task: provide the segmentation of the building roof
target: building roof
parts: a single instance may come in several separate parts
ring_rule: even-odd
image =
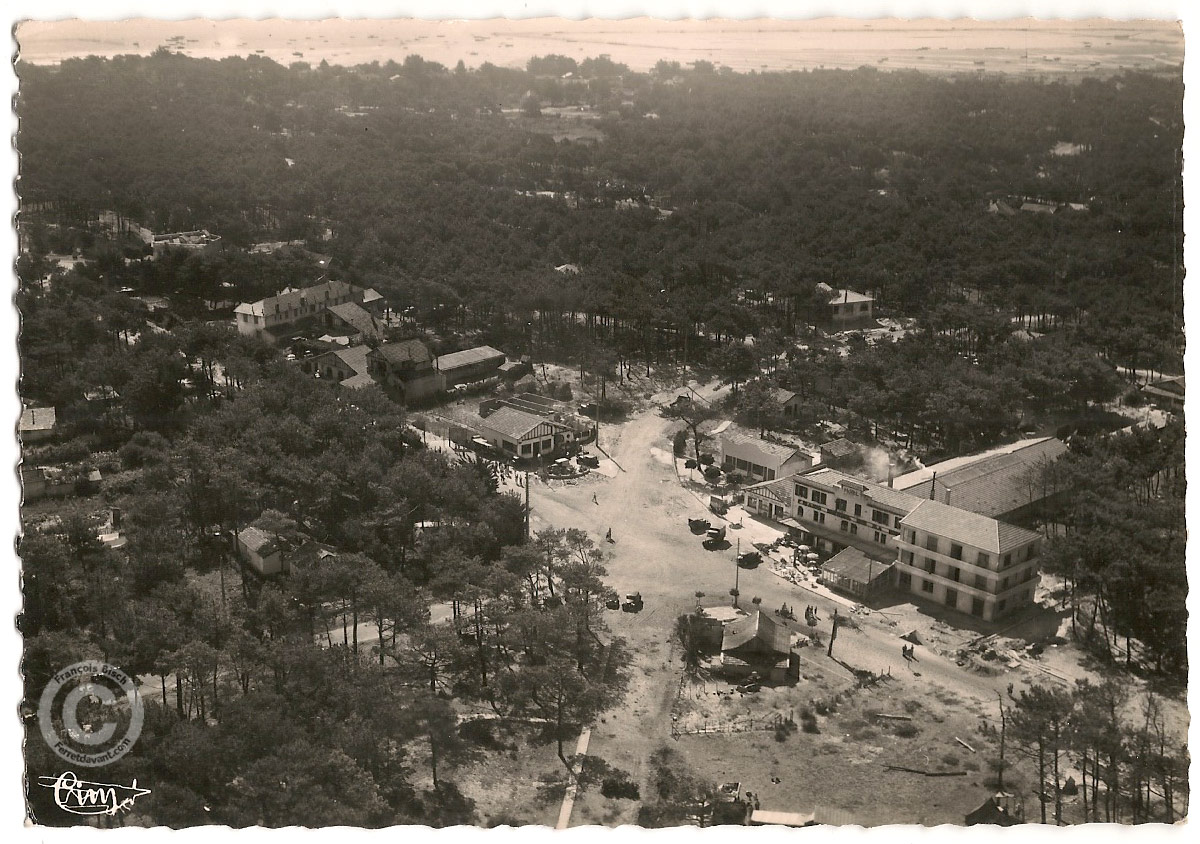
[[[376,381],[369,375],[364,373],[360,373],[338,382],[338,386],[350,389],[357,389],[373,385]]]
[[[839,438],[822,444],[819,448],[822,454],[826,454],[831,458],[835,459],[850,456],[858,451],[858,446],[852,442],[844,438]]]
[[[269,554],[275,550],[273,538],[259,528],[253,527],[246,527],[237,532],[237,537],[240,543],[253,552],[261,554]]]
[[[902,519],[901,525],[923,531],[993,553],[1001,554],[1039,538],[1037,533],[936,501],[925,499],[915,509]]]
[[[313,360],[319,370],[321,359],[329,356],[336,357],[357,375],[367,374],[369,370],[367,357],[371,350],[369,346],[363,345],[336,348],[323,352]]]
[[[822,282],[817,285],[818,289],[828,293],[829,297],[829,304],[840,304],[847,303],[851,304],[869,302],[873,302],[874,298],[868,295],[844,288],[835,288]]]
[[[887,573],[893,565],[889,562],[883,562],[873,559],[857,547],[846,547],[821,566],[822,573],[830,573],[857,583],[867,585]]]
[[[853,484],[862,489],[865,497],[869,500],[894,509],[909,512],[920,503],[920,499],[911,494],[858,478],[835,469],[819,467],[798,475],[792,479],[797,483],[817,483],[829,488],[835,488],[844,483]]]
[[[514,441],[520,441],[540,425],[546,424],[561,428],[565,427],[546,418],[508,406],[501,406],[486,418],[486,427]]]
[[[373,288],[366,288],[363,292],[363,303],[366,304],[384,300],[384,297],[378,291]]]
[[[436,367],[443,372],[450,371],[486,361],[499,359],[500,364],[506,359],[504,353],[490,346],[482,346],[440,356],[436,360]]]
[[[19,432],[49,431],[56,426],[56,408],[25,408],[22,413],[19,425]]]
[[[1020,207],[1020,211],[1039,213],[1054,214],[1058,210],[1056,206],[1044,203],[1032,202],[1024,202]]]
[[[1017,509],[1056,491],[1043,488],[1040,483],[1031,484],[1032,474],[1041,466],[1056,459],[1067,451],[1067,446],[1056,438],[1047,437],[1019,442],[1002,450],[993,450],[966,462],[949,461],[907,474],[894,483],[905,491],[922,498],[930,498],[931,487],[936,487],[935,496],[937,501],[983,515],[994,517]]]
[[[235,309],[235,313],[265,316],[268,311],[273,312],[277,303],[281,312],[300,307],[302,298],[308,304],[320,303],[328,299],[339,298],[353,291],[355,286],[343,281],[326,281],[306,288],[298,289],[287,288],[276,296],[264,298],[253,303],[242,303]]]
[[[1182,397],[1185,393],[1185,376],[1181,375],[1162,378],[1147,385],[1147,389],[1151,391],[1155,390],[1175,395]]]
[[[774,388],[771,393],[772,399],[779,404],[784,405],[796,398],[798,394],[796,392],[780,388]]]
[[[722,644],[722,651],[732,651],[742,648],[756,640],[770,650],[780,654],[790,652],[790,634],[787,628],[767,615],[759,611],[745,618],[732,621],[725,625]]]
[[[409,362],[420,364],[432,362],[432,356],[426,346],[419,340],[412,339],[402,341],[384,343],[372,351],[382,357],[390,363],[397,364]]]
[[[375,317],[360,305],[354,302],[348,302],[332,306],[327,310],[360,333],[366,335],[379,336],[381,333],[380,326]]]
[[[770,442],[735,428],[728,428],[719,434],[723,454],[729,446],[749,448],[770,459],[765,465],[769,467],[778,467],[796,455],[800,451],[797,447]]]
[[[762,810],[756,808],[751,811],[749,821],[751,825],[772,825],[792,827],[805,827],[816,824],[814,813],[800,813]]]

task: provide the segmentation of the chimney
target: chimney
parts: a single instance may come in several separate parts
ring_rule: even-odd
[[[930,496],[930,500],[936,500],[936,471],[934,471],[931,480]]]
[[[893,488],[893,470],[894,466],[893,462],[889,460],[888,467],[887,484],[888,488]]]

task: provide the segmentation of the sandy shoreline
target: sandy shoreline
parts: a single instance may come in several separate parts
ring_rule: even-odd
[[[521,68],[531,56],[554,53],[581,59],[605,54],[637,71],[649,71],[660,58],[687,64],[701,59],[742,71],[874,67],[882,69],[911,68],[935,72],[977,71],[1032,75],[1107,73],[1120,69],[1171,69],[1183,62],[1183,34],[1178,24],[1161,21],[1051,21],[1021,20],[994,22],[820,19],[813,21],[756,20],[746,21],[569,20],[552,18],[517,21],[328,20],[324,21],[90,21],[26,22],[17,29],[21,61],[41,65],[91,55],[148,54],[162,45],[198,58],[262,55],[284,64],[300,61],[346,65],[403,60],[410,53],[452,67],[461,59],[469,68],[486,63]]]

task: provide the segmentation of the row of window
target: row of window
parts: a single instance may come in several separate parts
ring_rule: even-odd
[[[942,548],[948,545],[948,549],[945,553],[953,559],[966,561],[963,545],[929,534],[925,535],[923,546],[918,546],[918,539],[916,531],[910,528],[905,528],[903,532],[903,538],[905,542],[911,545],[925,548],[936,553],[942,553]],[[1000,568],[1004,569],[1014,564],[1035,558],[1037,551],[1037,543],[1035,542],[1018,550],[1014,553],[1005,554],[1000,561]],[[981,551],[976,554],[975,564],[981,567],[990,568],[991,562],[991,555]]]

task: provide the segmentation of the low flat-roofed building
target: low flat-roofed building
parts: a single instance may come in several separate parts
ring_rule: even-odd
[[[847,547],[823,564],[820,571],[819,581],[829,586],[857,597],[868,598],[878,593],[892,584],[892,562],[873,558],[858,548]]]
[[[456,384],[478,381],[499,374],[499,367],[505,363],[506,357],[503,352],[489,346],[482,346],[440,356],[435,360],[435,368],[442,373],[448,386]]]
[[[894,487],[921,498],[932,498],[945,504],[1000,520],[1020,523],[1033,517],[1047,501],[1063,494],[1063,490],[1052,486],[1044,470],[1068,450],[1066,444],[1052,436],[1023,441],[967,458],[958,458],[923,468],[895,479]]]
[[[874,318],[874,297],[846,288],[836,288],[821,282],[816,288],[827,296],[828,305],[825,318],[838,326],[844,327],[849,325],[871,323]]]

